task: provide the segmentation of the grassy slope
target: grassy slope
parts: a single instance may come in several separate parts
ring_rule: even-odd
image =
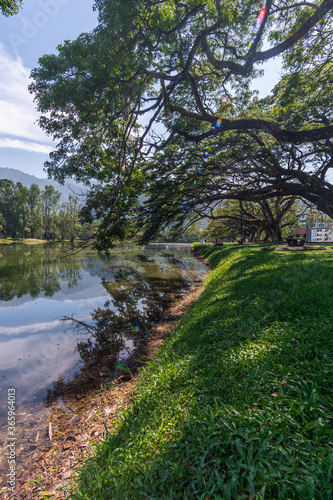
[[[143,370],[138,392],[129,411],[124,413],[116,432],[110,435],[81,472],[79,489],[71,499],[206,499],[293,499],[332,498],[333,337],[332,332],[333,300],[333,255],[332,251],[312,252],[263,252],[255,246],[216,248],[206,245],[195,245],[216,267],[206,280],[206,288],[198,301],[192,306],[162,350]]]

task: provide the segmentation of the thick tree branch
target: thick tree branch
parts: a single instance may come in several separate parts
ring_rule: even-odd
[[[284,52],[291,47],[308,33],[318,22],[321,19],[333,8],[333,0],[324,0],[320,6],[312,16],[294,33],[288,39],[276,46],[264,52],[258,53],[254,56],[253,62],[262,61],[269,59],[278,55]]]
[[[222,133],[229,130],[249,131],[250,130],[260,130],[272,136],[280,142],[288,142],[294,144],[300,144],[320,140],[327,139],[333,136],[333,125],[326,127],[321,127],[309,130],[293,131],[281,129],[279,126],[274,123],[258,119],[243,119],[235,120],[223,119],[221,130],[217,132],[214,129],[198,135],[193,135],[178,129],[175,129],[176,132],[187,140],[196,143],[198,143],[207,138],[218,133]],[[201,120],[205,120],[197,114],[192,112],[187,112],[178,106],[170,105],[170,109],[173,111],[183,112],[185,117],[192,118],[196,118]],[[213,126],[217,121],[217,117],[208,117]]]
[[[247,57],[247,62],[243,65],[230,61],[222,61],[215,58],[211,51],[208,43],[207,36],[202,36],[202,47],[209,61],[216,69],[223,70],[227,70],[230,72],[244,76],[248,75],[252,69],[255,62],[268,60],[286,51],[307,34],[333,7],[333,0],[324,0],[320,6],[312,16],[294,33],[287,39],[269,50],[262,52],[258,52],[252,55],[250,53]],[[263,25],[259,28],[263,30]],[[257,35],[256,40],[259,39]]]
[[[271,14],[273,14],[277,12],[282,12],[288,10],[293,9],[297,7],[307,6],[318,10],[319,8],[318,6],[312,3],[304,1],[304,2],[299,3],[295,3],[289,6],[286,6],[277,8],[273,11],[272,9]],[[274,3],[273,5],[275,6]]]

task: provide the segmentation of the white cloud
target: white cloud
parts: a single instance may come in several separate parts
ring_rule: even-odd
[[[54,320],[56,321],[43,322],[31,324],[18,325],[14,327],[0,326],[0,334],[5,335],[14,335],[21,334],[36,333],[41,331],[45,332],[47,328],[52,329],[56,327],[60,324],[60,320]]]
[[[24,335],[30,334],[50,332],[53,329],[57,327],[61,324],[61,320],[53,320],[55,321],[42,322],[29,324],[25,324],[14,326],[15,327],[9,326],[0,326],[0,335],[7,335],[12,336],[22,334],[26,334]],[[92,318],[88,314],[77,317],[81,321],[86,321]]]
[[[24,67],[22,60],[18,57],[15,59],[7,53],[3,44],[0,44],[0,65],[1,69],[0,78],[0,136],[4,137],[1,141],[0,147],[8,147],[40,152],[49,152],[53,147],[51,141],[35,122],[37,121],[38,115],[33,102],[33,97],[28,90],[30,70],[29,68]],[[4,138],[8,140],[9,137],[14,137],[20,140],[9,142],[3,142]],[[33,145],[32,143],[24,141],[24,139],[35,141],[42,144]]]
[[[33,142],[23,141],[18,139],[2,138],[0,136],[0,148],[5,148],[22,149],[28,151],[40,153],[49,154],[52,149],[52,147],[45,145],[40,144]]]

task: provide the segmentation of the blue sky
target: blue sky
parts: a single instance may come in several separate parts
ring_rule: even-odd
[[[92,10],[93,0],[25,0],[24,4],[18,15],[7,18],[0,15],[0,167],[15,168],[41,178],[48,177],[43,170],[43,166],[54,146],[50,138],[35,123],[38,117],[33,100],[27,89],[30,71],[38,64],[38,58],[45,54],[55,53],[57,45],[66,40],[71,40],[77,37],[80,33],[92,30],[97,24],[97,14]],[[261,96],[267,95],[276,82],[281,69],[279,59],[274,59],[265,66],[265,76],[257,81],[254,86],[259,90]]]
[[[57,45],[64,41],[76,38],[80,33],[91,30],[97,25],[97,14],[92,10],[93,0],[25,0],[19,14],[8,18],[0,15],[0,163],[0,167],[6,167],[18,169],[41,178],[48,177],[43,170],[43,165],[53,148],[51,139],[35,124],[38,117],[33,100],[27,89],[30,71],[38,64],[38,58],[45,54],[55,53]]]

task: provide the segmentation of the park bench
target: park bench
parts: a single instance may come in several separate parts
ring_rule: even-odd
[[[293,233],[292,236],[287,237],[287,240],[288,246],[304,246],[304,244],[308,230],[308,226],[306,227],[302,227],[293,229]]]

